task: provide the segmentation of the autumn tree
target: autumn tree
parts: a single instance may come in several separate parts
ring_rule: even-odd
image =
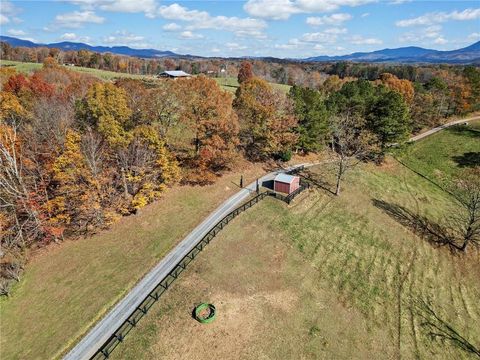
[[[159,197],[166,187],[176,182],[179,178],[179,170],[178,165],[175,159],[165,146],[164,142],[160,139],[156,130],[152,126],[142,125],[135,128],[131,131],[131,140],[127,146],[118,150],[118,160],[122,169],[125,169],[125,190],[131,199],[131,206],[136,210],[146,205]]]
[[[125,146],[129,141],[129,137],[128,130],[130,126],[129,122],[132,112],[128,106],[127,102],[127,98],[125,90],[109,83],[97,83],[90,88],[85,98],[79,106],[77,114],[80,121],[83,126],[91,126],[95,127],[111,146]]]
[[[323,146],[328,135],[328,114],[324,99],[320,92],[312,89],[294,86],[290,89],[289,96],[293,100],[295,114],[298,120],[298,124],[296,131],[298,135],[297,148],[304,152],[312,152],[320,150]]]
[[[449,222],[453,228],[454,233],[458,239],[451,244],[460,251],[466,251],[469,246],[480,246],[480,167],[477,166],[470,169],[463,171],[459,175],[448,188],[454,194],[458,204],[460,205],[460,211],[454,209],[451,213]]]
[[[363,118],[344,112],[331,116],[329,125],[332,136],[332,146],[336,167],[336,177],[335,194],[340,196],[341,183],[344,179],[347,172],[374,153],[378,152],[378,139],[376,135],[366,129],[366,122]]]
[[[254,76],[253,71],[253,67],[251,63],[247,61],[243,61],[240,66],[240,68],[238,74],[238,80],[239,84],[241,84],[246,81],[251,79]]]
[[[140,125],[143,121],[143,111],[145,106],[145,103],[152,99],[147,95],[147,90],[141,80],[130,79],[124,78],[125,79],[120,79],[115,82],[116,86],[124,90],[125,90],[127,102],[129,108],[132,112],[131,117],[132,123],[136,125]]]
[[[293,114],[292,102],[282,93],[273,90],[269,84],[263,80],[254,78],[242,83],[237,90],[234,102],[234,107],[239,117],[241,129],[241,138],[242,144],[248,156],[253,159],[263,159],[274,156],[281,156],[291,150],[297,140],[297,136],[294,132],[297,122]]]
[[[396,76],[392,74],[388,73],[381,73],[378,83],[382,84],[388,88],[397,92],[401,94],[406,103],[410,104],[413,100],[414,96],[414,88],[412,82],[408,80],[404,79],[400,79]]]
[[[238,136],[239,129],[238,120],[236,115],[232,108],[232,98],[230,94],[221,89],[215,80],[202,76],[190,79],[186,79],[179,82],[183,88],[183,103],[182,118],[185,123],[189,125],[193,133],[194,157],[194,162],[209,171],[217,172],[230,167],[235,157],[236,147],[239,143]]]
[[[54,234],[56,238],[62,238],[66,229],[71,233],[75,233],[87,231],[89,226],[98,224],[102,222],[102,211],[92,177],[87,167],[80,148],[81,138],[80,134],[72,130],[68,130],[63,150],[54,162],[52,167],[53,177],[51,197],[45,205],[45,210],[49,214],[48,223],[50,233]]]
[[[161,137],[168,141],[171,129],[177,125],[181,117],[186,94],[184,92],[184,88],[181,82],[175,81],[162,81],[155,87],[147,91],[141,102],[142,120],[143,123],[155,126],[158,130]]]

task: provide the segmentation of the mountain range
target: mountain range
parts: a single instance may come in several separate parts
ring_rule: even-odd
[[[317,62],[342,61],[363,62],[371,62],[375,63],[382,62],[415,63],[455,63],[464,64],[469,63],[480,64],[480,41],[467,47],[455,50],[447,51],[442,51],[411,46],[393,49],[386,49],[369,52],[359,52],[347,55],[337,56],[318,56],[294,60]],[[62,42],[45,44],[35,43],[31,41],[0,35],[0,41],[8,43],[13,46],[34,47],[43,47],[56,48],[67,51],[72,50],[88,50],[94,52],[104,53],[109,52],[114,54],[131,56],[143,58],[183,57],[190,58],[200,58],[199,56],[189,55],[182,55],[169,51],[165,51],[153,49],[136,49],[125,46],[92,46],[84,43],[70,42]]]
[[[411,63],[473,63],[480,64],[480,40],[470,46],[456,50],[446,51],[442,51],[411,46],[393,49],[386,49],[369,52],[359,52],[348,55],[338,56],[323,56],[311,57],[303,60],[310,61],[343,61],[366,62],[388,62]]]

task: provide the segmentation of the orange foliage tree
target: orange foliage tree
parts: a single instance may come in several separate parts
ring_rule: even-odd
[[[291,103],[285,94],[273,90],[271,86],[263,80],[254,78],[243,83],[237,90],[234,102],[234,106],[239,118],[241,126],[241,140],[248,156],[253,159],[263,159],[290,151],[297,139],[293,129],[297,126],[297,121],[293,114],[293,108]]]
[[[183,87],[184,102],[183,113],[182,117],[184,122],[189,125],[193,133],[194,156],[193,160],[197,168],[212,172],[218,172],[231,166],[235,156],[235,151],[236,147],[239,143],[238,138],[239,127],[237,117],[232,108],[232,96],[221,89],[215,80],[202,76],[177,82]]]
[[[246,81],[249,80],[254,77],[253,71],[253,67],[251,63],[247,61],[243,61],[240,66],[240,68],[238,74],[238,82],[241,84]]]

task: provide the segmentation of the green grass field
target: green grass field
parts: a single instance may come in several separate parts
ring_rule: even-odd
[[[235,93],[237,88],[239,87],[239,84],[236,78],[230,77],[226,78],[214,78],[221,87],[230,92]],[[292,86],[282,84],[272,83],[268,83],[274,88],[280,90],[285,93],[288,93],[291,87]]]
[[[445,331],[447,325],[476,347],[480,348],[480,305],[480,254],[472,251],[466,256],[454,256],[445,248],[435,248],[403,226],[378,203],[404,207],[441,223],[451,209],[451,200],[445,192],[389,158],[383,166],[366,165],[352,172],[339,199],[318,188],[302,195],[289,207],[277,200],[268,199],[240,216],[220,233],[112,355],[116,359],[189,359],[368,358],[471,359],[458,342],[434,340],[429,335],[435,325]],[[218,204],[237,189],[238,174],[229,174],[209,187],[177,187],[168,191],[162,199],[141,211],[139,215],[124,218],[109,230],[87,238],[52,246],[39,252],[26,267],[25,274],[9,299],[0,299],[0,359],[41,359],[58,358],[70,347],[161,258]],[[403,155],[417,171],[432,175],[439,171],[452,175],[459,169],[457,162],[447,161],[450,157],[480,149],[480,139],[452,128],[414,145]],[[217,318],[212,325],[199,325],[191,317],[192,306],[201,301],[213,301],[219,310]],[[243,172],[247,182],[263,171],[257,166]],[[331,182],[329,171],[323,166],[316,169],[318,176]],[[429,155],[433,148],[440,153],[434,160]]]
[[[442,131],[440,136],[430,136],[412,145],[408,145],[404,152],[399,154],[399,158],[410,167],[418,171],[432,180],[442,185],[448,183],[460,170],[468,165],[468,155],[463,155],[466,154],[480,152],[480,121],[473,122],[468,126],[456,126]]]
[[[319,188],[299,197],[289,207],[275,199],[265,200],[236,219],[208,246],[153,310],[112,354],[114,359],[378,359],[472,359],[477,357],[464,349],[470,345],[480,349],[480,281],[480,253],[474,250],[465,256],[454,255],[445,248],[434,247],[402,225],[379,204],[404,207],[441,223],[449,212],[455,210],[449,195],[428,181],[389,158],[383,166],[365,165],[356,169],[349,178],[339,199]],[[449,149],[459,143],[450,156],[480,148],[480,139],[471,137],[469,133],[448,130],[412,147],[408,158],[417,171],[432,173],[438,170],[453,175],[459,168],[455,162],[447,162]],[[217,309],[217,319],[210,325],[198,324],[191,316],[192,309],[198,302],[213,302]],[[433,164],[428,154],[434,149],[439,151],[438,142],[444,146]],[[330,174],[323,165],[315,170],[331,183]]]
[[[118,78],[148,79],[152,79],[152,76],[136,75],[117,72],[108,71],[76,66],[69,66],[68,69],[79,72],[88,74],[109,81]],[[38,63],[22,62],[5,60],[1,60],[0,65],[7,66],[13,66],[18,72],[23,73],[30,73],[41,68],[43,65]]]
[[[214,185],[201,187],[179,186],[168,190],[163,198],[141,210],[140,215],[124,218],[109,230],[90,237],[65,242],[58,246],[53,245],[35,255],[26,267],[24,276],[9,298],[0,297],[0,359],[46,359],[57,358],[87,331],[89,327],[117,301],[177,243],[210,213],[220,203],[238,190],[239,174],[230,173],[221,178]],[[245,181],[251,182],[264,171],[257,165],[243,169]]]

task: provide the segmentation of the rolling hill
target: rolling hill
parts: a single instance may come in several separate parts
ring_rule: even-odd
[[[70,42],[62,42],[45,44],[35,43],[31,41],[0,35],[0,41],[5,42],[13,46],[20,46],[33,48],[34,47],[40,47],[57,48],[66,51],[88,50],[93,52],[104,53],[110,52],[109,53],[145,58],[179,57],[180,55],[170,51],[165,51],[153,49],[136,49],[125,46],[115,46],[111,47],[105,46],[92,46],[84,43]]]
[[[480,41],[467,47],[455,50],[447,51],[442,51],[411,46],[393,49],[386,49],[369,52],[359,52],[348,55],[338,56],[323,56],[311,57],[303,60],[310,61],[345,61],[368,62],[390,62],[413,63],[480,63]]]
[[[337,56],[319,56],[302,59],[290,59],[294,60],[318,62],[337,61],[372,62],[372,63],[383,62],[414,63],[457,63],[462,64],[471,63],[480,64],[480,41],[467,47],[455,50],[447,51],[442,51],[412,46],[392,49],[386,49],[369,52],[359,52],[347,55]],[[188,55],[181,55],[167,50],[145,49],[136,49],[125,46],[92,46],[84,43],[70,42],[62,42],[45,44],[35,43],[28,40],[23,40],[18,38],[0,35],[0,41],[8,43],[13,46],[34,47],[43,47],[56,48],[67,51],[72,50],[78,51],[83,49],[95,52],[104,53],[110,52],[114,54],[145,58],[181,57],[184,58],[199,58],[202,56]],[[261,57],[258,59],[272,59],[274,58]]]

